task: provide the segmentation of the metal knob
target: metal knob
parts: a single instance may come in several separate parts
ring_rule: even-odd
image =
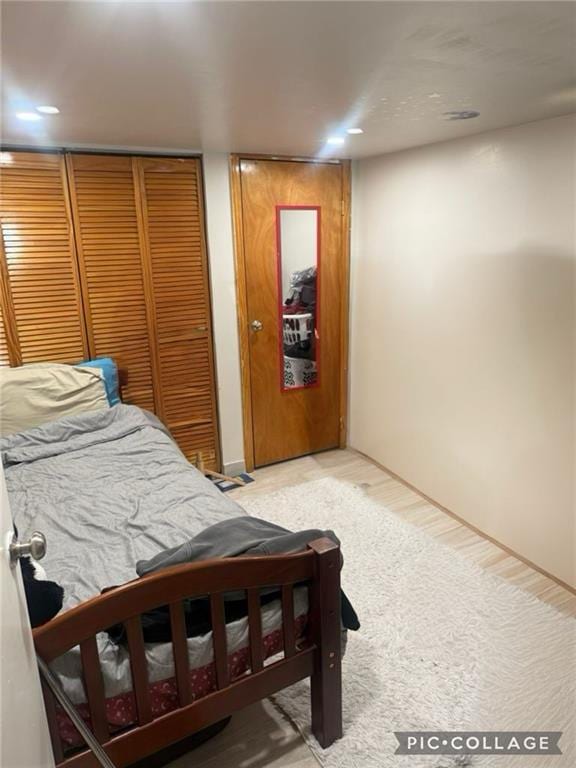
[[[250,324],[251,329],[256,332],[261,331],[263,327],[263,325],[261,321],[257,320],[253,320]]]
[[[14,535],[9,547],[10,562],[13,567],[19,559],[24,556],[29,556],[35,560],[40,560],[45,556],[47,547],[46,539],[43,533],[36,531],[31,534],[30,539],[26,542],[19,542]]]

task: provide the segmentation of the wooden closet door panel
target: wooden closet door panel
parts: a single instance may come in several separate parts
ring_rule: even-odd
[[[205,468],[217,469],[217,443],[214,413],[214,397],[208,339],[198,338],[160,344],[160,365],[163,387],[163,418],[184,454],[194,463],[199,453]]]
[[[25,152],[1,152],[0,157],[0,222],[3,246],[3,274],[8,281],[13,307],[13,318],[18,336],[18,362],[56,361],[68,363],[79,362],[88,352],[84,323],[80,288],[63,156],[58,154]]]
[[[150,270],[161,396],[160,412],[162,417],[187,457],[195,462],[198,455],[206,468],[218,469],[219,454],[210,313],[209,282],[203,225],[202,190],[199,161],[195,159],[153,158],[137,159]]]
[[[10,365],[10,358],[8,350],[8,345],[6,331],[4,323],[4,319],[2,309],[0,305],[0,367],[5,367]]]
[[[150,342],[150,329],[151,317],[148,312],[144,285],[140,214],[132,168],[132,158],[126,156],[69,154],[67,160],[80,269],[83,284],[89,341],[92,356],[111,356],[116,362],[121,373],[123,401],[152,411],[156,411],[153,378],[153,348]]]
[[[20,348],[17,333],[14,311],[4,250],[3,240],[0,237],[0,367],[21,365]]]

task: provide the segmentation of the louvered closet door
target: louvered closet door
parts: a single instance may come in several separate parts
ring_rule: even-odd
[[[153,360],[154,348],[150,341],[152,316],[148,314],[144,282],[141,234],[141,212],[132,167],[132,158],[125,156],[70,154],[67,161],[80,270],[84,291],[87,327],[91,356],[111,356],[116,362],[121,373],[123,401],[153,411],[157,410],[155,404],[153,374]]]
[[[87,353],[82,307],[63,156],[58,154],[23,152],[1,152],[0,157],[0,221],[3,248],[1,252],[3,288],[1,293],[4,322],[18,329],[13,336],[13,364],[43,361],[79,362]],[[7,291],[11,297],[12,307],[8,313],[5,304]]]
[[[207,468],[217,469],[219,461],[207,262],[204,241],[200,165],[197,159],[137,158],[137,165],[144,216],[144,224],[151,277],[161,399],[160,414],[187,457],[193,461],[198,453]]]

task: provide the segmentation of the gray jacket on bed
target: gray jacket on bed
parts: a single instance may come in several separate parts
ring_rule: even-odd
[[[151,559],[138,561],[136,567],[139,577],[164,568],[205,559],[229,557],[285,554],[303,551],[310,542],[326,536],[340,546],[340,542],[332,530],[310,529],[293,533],[273,523],[250,516],[242,516],[222,521],[207,528],[183,544],[163,551]]]
[[[312,540],[327,537],[340,546],[340,542],[332,530],[309,529],[297,532],[291,532],[273,523],[250,516],[242,516],[222,521],[205,529],[193,538],[181,545],[164,551],[149,560],[137,562],[136,569],[139,576],[144,576],[155,571],[168,567],[210,558],[285,554],[303,551]],[[345,594],[341,591],[342,624],[345,628],[356,630],[360,627],[357,615]],[[224,600],[236,600],[245,598],[243,593],[227,593]],[[278,593],[276,586],[261,590],[261,595]],[[341,553],[341,565],[343,560]]]

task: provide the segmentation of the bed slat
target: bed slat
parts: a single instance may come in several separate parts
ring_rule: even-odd
[[[43,677],[40,675],[42,689],[45,705],[50,736],[55,762],[58,763],[63,760],[63,751],[56,714],[56,703],[53,695]]]
[[[221,690],[229,685],[229,680],[227,654],[227,646],[224,605],[223,597],[222,593],[212,593],[210,597],[212,625],[214,658],[216,674],[217,689]]]
[[[189,673],[189,663],[185,621],[183,603],[179,601],[169,605],[173,651],[180,707],[191,703],[192,697]]]
[[[128,619],[124,622],[127,635],[131,667],[133,690],[135,695],[137,708],[139,725],[143,725],[152,721],[151,704],[149,694],[147,668],[140,615]]]
[[[282,585],[282,622],[284,645],[284,653],[286,658],[289,658],[296,653],[295,636],[294,607],[293,600],[293,584]]]
[[[250,645],[251,663],[251,672],[254,673],[263,669],[263,653],[262,630],[260,599],[260,591],[256,588],[247,589],[249,628]]]
[[[105,692],[98,651],[96,637],[93,636],[80,643],[84,682],[88,701],[93,732],[100,743],[105,743],[109,738],[109,730],[106,713],[105,698]]]

